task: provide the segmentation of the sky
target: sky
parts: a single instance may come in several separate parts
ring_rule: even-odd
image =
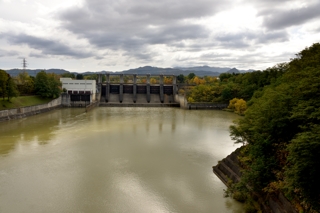
[[[164,67],[181,67],[204,66],[262,70],[280,63],[287,62],[303,49],[320,41],[320,0],[180,0],[24,0],[0,0],[0,69],[22,68],[22,61],[25,57],[29,69],[47,69],[54,68],[63,69],[74,72],[97,71],[120,71],[145,66]]]

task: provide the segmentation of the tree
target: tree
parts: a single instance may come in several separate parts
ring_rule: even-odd
[[[231,75],[233,74],[227,73],[221,73],[219,76],[220,81],[222,81],[222,82],[226,81],[233,76]]]
[[[157,80],[156,79],[152,77],[150,80],[151,85],[152,84],[156,84],[157,82]]]
[[[34,93],[34,79],[30,77],[28,73],[26,72],[20,72],[16,78],[15,78],[18,90],[20,94],[30,94]]]
[[[83,80],[84,78],[83,74],[77,74],[76,77],[77,80]]]
[[[317,43],[297,54],[297,58],[291,60],[288,65],[285,64],[271,68],[259,74],[256,79],[262,84],[272,83],[268,86],[264,86],[263,90],[254,93],[244,117],[230,127],[231,137],[238,143],[242,143],[246,144],[241,161],[243,168],[242,184],[247,184],[256,192],[277,192],[281,191],[285,192],[286,196],[292,200],[299,201],[299,205],[303,206],[305,212],[320,212],[320,186],[319,182],[320,176],[319,170],[320,166],[320,98],[319,100],[320,89],[319,85],[320,79],[320,44]],[[247,78],[241,78],[242,81],[246,80],[252,81]]]
[[[19,94],[17,87],[17,86],[14,81],[10,76],[7,81],[7,100],[10,101],[10,98],[15,97],[17,97]]]
[[[187,77],[189,80],[193,79],[196,75],[193,73],[189,73]]]
[[[173,78],[171,77],[164,77],[164,84],[172,84],[173,80]]]
[[[44,71],[39,71],[41,72],[37,73],[35,80],[35,90],[37,95],[41,95],[40,96],[45,98],[50,96],[50,88],[47,73]]]
[[[177,76],[177,81],[180,83],[184,83],[185,82],[185,78],[183,74],[181,74]]]
[[[314,209],[320,209],[320,175],[319,171],[320,165],[320,159],[319,155],[320,151],[320,125],[314,125],[310,130],[302,133],[298,134],[298,136],[292,140],[292,143],[288,147],[289,154],[288,158],[288,162],[290,162],[289,167],[286,171],[286,186],[288,191],[291,195],[297,194],[303,197],[312,205]]]
[[[233,99],[229,101],[228,109],[236,110],[235,109],[235,105],[239,99],[237,98],[233,98]]]
[[[48,74],[44,71],[42,71],[38,73],[35,80],[35,89],[37,94],[44,98],[55,98],[59,97],[61,90],[60,88],[61,84],[58,78],[55,74]]]
[[[4,100],[7,94],[7,83],[9,76],[4,70],[0,70],[0,95],[2,96],[3,100]]]
[[[57,75],[53,73],[46,74],[48,75],[48,80],[50,87],[50,93],[51,93],[49,97],[50,98],[58,98],[60,96],[61,90],[61,82],[60,82],[58,77]]]
[[[75,74],[73,73],[71,73],[67,72],[69,73],[64,73],[60,76],[66,78],[70,78],[75,79]]]
[[[242,99],[239,99],[235,104],[235,112],[241,115],[243,115],[247,108],[246,101]]]

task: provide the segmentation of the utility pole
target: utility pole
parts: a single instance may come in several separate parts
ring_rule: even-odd
[[[26,71],[27,63],[25,58],[23,58],[23,64],[22,62],[23,68],[24,73]]]

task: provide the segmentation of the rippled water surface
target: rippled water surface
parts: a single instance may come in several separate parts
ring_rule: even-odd
[[[231,113],[220,111],[193,111],[170,108],[97,108],[88,113],[83,113],[84,109],[62,109],[22,119],[0,123],[0,212],[136,212],[140,213],[163,212],[193,212],[241,213],[243,208],[241,204],[228,198],[223,198],[224,184],[212,173],[212,166],[237,148],[230,139],[228,127],[237,116]]]

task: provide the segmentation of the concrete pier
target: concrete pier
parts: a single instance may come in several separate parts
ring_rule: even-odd
[[[147,93],[146,98],[147,96],[147,102],[150,103],[150,74],[148,74],[147,77]]]
[[[164,101],[164,92],[163,77],[165,76],[161,75],[160,76],[159,82],[160,84],[160,100],[162,104]]]
[[[122,103],[123,101],[123,74],[120,74],[120,81],[119,96],[119,102]]]
[[[133,76],[133,102],[136,103],[137,99],[137,76],[135,73]]]
[[[105,102],[109,102],[110,90],[110,74],[106,74],[106,80],[105,95]]]

